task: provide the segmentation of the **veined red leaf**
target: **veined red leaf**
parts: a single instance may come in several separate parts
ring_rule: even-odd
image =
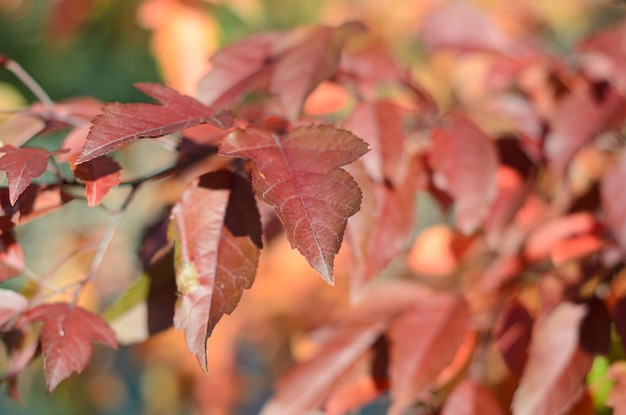
[[[265,73],[269,74],[271,53],[274,45],[281,36],[277,33],[263,33],[245,39],[227,46],[215,53],[211,59],[212,65],[211,71],[200,80],[198,87],[198,97],[203,103],[220,108],[225,108],[237,104],[263,77]]]
[[[598,91],[590,90],[576,90],[563,99],[552,118],[550,131],[545,140],[545,154],[549,161],[550,168],[557,177],[561,178],[565,176],[570,162],[578,150],[598,134],[613,128],[615,123],[621,123],[626,112],[626,99],[614,88],[607,86],[606,88]]]
[[[101,156],[76,166],[74,172],[74,176],[85,183],[85,193],[87,200],[88,206],[93,207],[99,205],[103,197],[113,188],[119,185],[120,181],[120,172],[121,168],[117,162],[110,158],[105,156]]]
[[[352,36],[366,29],[360,22],[348,22],[336,28],[324,26],[309,27],[296,30],[286,35],[281,41],[277,42],[273,51],[273,55],[277,62],[270,81],[270,90],[278,95],[282,106],[288,119],[295,120],[299,117],[306,97],[323,81],[328,79],[337,69],[344,44]]]
[[[351,176],[339,167],[355,160],[367,152],[367,144],[349,132],[328,126],[312,126],[294,130],[282,136],[260,129],[236,130],[224,138],[219,147],[219,154],[250,159],[254,162],[252,177],[254,190],[259,197],[274,207],[279,218],[283,224],[292,247],[297,247],[311,265],[329,284],[333,284],[333,263],[342,241],[347,218],[358,211],[361,200],[360,189]]]
[[[617,164],[608,170],[600,184],[600,193],[603,211],[604,211],[604,221],[621,249],[622,253],[626,253],[626,209],[623,208],[626,206],[626,182],[624,179],[626,176],[626,152],[623,152]]]
[[[435,295],[407,310],[393,321],[388,332],[391,348],[390,358],[391,362],[390,370],[392,406],[389,411],[389,415],[397,415],[414,403],[422,393],[452,361],[463,341],[467,326],[469,314],[467,305],[464,300],[453,295]]]
[[[496,196],[497,190],[496,175],[498,167],[498,158],[496,149],[489,137],[464,115],[458,112],[452,112],[445,120],[445,126],[436,130],[433,135],[429,161],[434,171],[434,182],[437,187],[451,194],[454,199],[456,207],[456,224],[462,232],[468,234],[474,232],[482,223],[488,215],[490,206]]]
[[[546,316],[536,324],[531,341],[528,360],[518,388],[514,395],[511,408],[514,415],[550,415],[564,413],[572,407],[582,395],[585,378],[591,366],[592,358],[579,348],[579,328],[584,317],[587,312],[585,306],[568,303],[560,303]]]
[[[45,150],[38,148],[18,148],[7,145],[0,148],[0,153],[5,153],[0,159],[0,171],[6,171],[9,188],[10,203],[14,205],[19,197],[32,182],[36,178],[40,177],[46,171],[50,154]]]
[[[14,291],[6,289],[0,289],[0,330],[4,330],[6,325],[12,321],[20,313],[24,312],[28,307],[28,302],[24,296]]]
[[[112,348],[117,348],[117,342],[113,331],[104,320],[89,311],[78,306],[66,303],[43,304],[28,312],[24,317],[26,321],[43,321],[44,325],[41,334],[41,341],[44,357],[44,364],[48,392],[54,390],[59,383],[74,372],[80,373],[90,361],[93,349],[92,342],[98,342]]]
[[[245,289],[252,285],[257,268],[261,245],[261,226],[255,200],[249,185],[243,178],[226,170],[205,174],[196,182],[190,185],[172,211],[172,235],[175,242],[176,280],[180,298],[175,310],[174,324],[177,329],[184,329],[186,342],[190,351],[195,354],[202,368],[207,371],[206,343],[213,329],[224,314],[230,314],[236,307]]]
[[[380,320],[342,326],[332,333],[329,338],[321,347],[319,352],[310,360],[297,366],[281,378],[277,386],[277,393],[263,409],[261,415],[300,415],[320,406],[326,397],[332,390],[338,378],[345,372],[368,350],[385,329],[386,325],[385,320]]]
[[[446,401],[442,409],[442,415],[502,415],[504,413],[498,401],[491,391],[485,387],[471,380],[465,380],[456,387]]]
[[[104,108],[103,113],[95,118],[86,142],[81,153],[76,160],[76,164],[81,164],[100,156],[107,154],[111,151],[140,138],[156,138],[201,124],[210,124],[222,129],[227,129],[233,124],[232,114],[225,112],[216,113],[216,111],[188,96],[182,95],[167,86],[156,84],[136,84],[138,89],[159,101],[162,105],[141,103],[129,104],[121,104],[117,103],[109,104]]]

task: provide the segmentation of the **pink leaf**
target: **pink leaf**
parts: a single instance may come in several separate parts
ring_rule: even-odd
[[[497,341],[496,345],[510,371],[517,376],[521,376],[528,357],[528,349],[531,339],[531,335],[533,323],[533,318],[525,307],[517,301],[513,301],[508,307],[501,316],[501,318],[494,330]]]
[[[592,358],[578,347],[580,325],[587,311],[585,306],[568,303],[560,303],[552,309],[550,313],[537,323],[532,336],[528,360],[518,388],[514,395],[511,408],[514,415],[551,415],[559,413],[566,413],[582,396],[585,378],[591,366]]]
[[[626,182],[624,179],[626,176],[626,152],[623,152],[617,164],[608,170],[601,181],[600,187],[600,191],[602,206],[604,213],[604,220],[608,228],[617,242],[622,252],[626,255],[626,209],[623,208],[626,206]]]
[[[391,365],[390,369],[392,406],[389,415],[397,415],[416,401],[421,393],[434,381],[444,368],[450,364],[462,343],[466,331],[468,320],[468,308],[466,303],[456,296],[442,294],[433,296],[425,301],[418,303],[395,319],[391,325],[388,334],[391,345],[391,351],[390,355]]]
[[[292,247],[296,247],[327,283],[333,284],[333,268],[334,258],[340,247],[347,219],[359,210],[361,195],[359,188],[351,176],[339,167],[355,160],[367,151],[367,145],[350,132],[326,126],[313,126],[294,130],[282,136],[264,130],[252,128],[231,132],[219,145],[219,154],[250,159],[254,162],[252,177],[254,190],[259,197],[274,207],[285,229]]]
[[[5,330],[8,323],[15,319],[19,314],[25,311],[28,307],[28,302],[25,297],[15,291],[4,289],[0,289],[0,330]]]
[[[270,90],[278,95],[282,106],[288,119],[296,120],[300,114],[306,97],[323,81],[328,79],[337,69],[344,44],[352,36],[365,30],[364,26],[357,22],[348,22],[336,28],[322,26],[303,28],[294,31],[285,36],[282,41],[277,43],[272,54],[277,61],[270,83]]]
[[[614,409],[613,415],[626,415],[626,363],[622,360],[613,363],[610,367],[607,373],[607,377],[617,381],[606,400],[606,405]]]
[[[36,178],[40,177],[47,169],[50,153],[42,149],[36,148],[16,148],[8,145],[0,148],[0,153],[5,153],[0,159],[0,171],[5,171],[7,175],[9,187],[10,202],[13,206],[19,197],[32,182]]]
[[[109,104],[104,108],[103,113],[94,119],[92,127],[82,151],[75,163],[80,164],[100,156],[105,155],[123,145],[141,138],[156,138],[201,124],[210,124],[222,129],[228,129],[232,124],[232,114],[224,112],[219,113],[188,96],[182,95],[170,88],[160,84],[136,84],[137,89],[158,100],[162,105],[140,103],[134,104],[121,104],[117,103]]]
[[[591,36],[580,43],[577,48],[582,54],[583,68],[593,79],[600,80],[610,80],[621,93],[626,93],[626,77],[622,69],[626,64],[626,52],[622,46],[626,33],[626,26],[622,23],[620,26],[595,33]]]
[[[441,415],[503,415],[504,413],[497,399],[490,390],[474,381],[469,380],[465,380],[456,387],[446,401],[442,409]]]
[[[25,316],[25,321],[43,321],[44,325],[41,335],[41,341],[44,357],[44,364],[46,375],[46,380],[48,392],[54,390],[59,383],[74,372],[80,373],[90,361],[93,349],[92,342],[96,341],[112,348],[117,348],[117,341],[113,331],[106,322],[96,315],[78,306],[66,303],[43,304],[28,312]]]
[[[248,183],[240,177],[227,171],[219,171],[205,175],[190,185],[172,211],[172,235],[175,242],[176,268],[176,280],[180,298],[175,310],[174,324],[177,329],[184,329],[186,341],[190,351],[195,354],[202,368],[207,371],[206,343],[213,329],[224,314],[230,314],[236,307],[245,289],[252,285],[257,268],[261,245],[261,228],[259,215],[254,198]]]
[[[101,156],[84,163],[76,166],[74,173],[75,177],[85,183],[85,195],[87,199],[88,206],[93,207],[99,205],[104,196],[113,188],[119,185],[120,181],[120,172],[121,168],[117,162],[110,158],[105,156]]]
[[[429,161],[434,171],[434,181],[436,186],[442,190],[447,191],[454,198],[456,205],[456,224],[462,232],[468,234],[473,232],[481,225],[488,215],[491,204],[494,200],[497,192],[496,175],[498,167],[498,156],[494,145],[490,138],[465,116],[457,111],[446,117],[444,127],[436,130],[433,135]]]
[[[16,276],[22,273],[25,266],[24,255],[21,246],[15,239],[14,231],[3,230],[0,236],[0,283],[8,279]]]
[[[279,39],[281,35],[274,33],[263,33],[245,39],[241,41],[227,46],[214,54],[211,60],[213,66],[210,72],[202,78],[198,86],[198,98],[207,105],[223,108],[235,105],[249,93],[261,79],[269,73],[271,52],[274,45]]]

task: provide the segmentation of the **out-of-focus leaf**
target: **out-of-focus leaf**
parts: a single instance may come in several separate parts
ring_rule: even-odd
[[[113,348],[117,348],[117,341],[114,333],[105,321],[96,315],[78,306],[66,303],[57,303],[40,305],[26,313],[24,317],[25,321],[43,321],[44,325],[41,335],[41,342],[43,350],[48,393],[55,389],[58,384],[74,372],[80,373],[90,361],[93,347],[91,343],[95,341]]]
[[[518,388],[514,395],[511,408],[514,415],[552,415],[558,413],[563,413],[572,408],[582,396],[585,378],[591,366],[592,358],[578,347],[579,337],[579,328],[587,311],[585,306],[562,302],[554,307],[545,317],[538,321],[533,332],[528,359]]]
[[[392,406],[389,411],[389,415],[398,415],[417,400],[420,394],[434,381],[444,368],[451,363],[463,340],[467,327],[469,314],[467,305],[463,299],[451,294],[436,294],[404,312],[392,322],[388,334],[391,346],[390,353],[390,370]]]
[[[513,301],[508,307],[502,315],[500,320],[495,328],[494,333],[497,340],[497,347],[510,371],[517,376],[521,376],[528,357],[528,350],[530,343],[533,324],[533,318],[525,307],[517,301]]]
[[[47,168],[50,155],[47,151],[39,148],[18,148],[7,145],[0,148],[0,153],[5,153],[0,159],[0,171],[5,171],[8,178],[10,203],[14,206],[19,197],[32,182],[35,179],[43,175]]]
[[[207,123],[222,129],[227,129],[233,124],[232,114],[225,112],[219,113],[190,97],[183,95],[164,85],[143,83],[135,85],[138,89],[159,101],[162,105],[140,103],[134,104],[121,104],[117,103],[109,104],[105,107],[102,114],[95,118],[83,150],[76,160],[76,164],[81,164],[100,156],[104,155],[121,146],[141,138],[156,138],[194,126]]]
[[[175,242],[176,260],[176,281],[180,297],[174,317],[174,324],[177,329],[184,329],[186,341],[190,351],[195,354],[202,368],[207,371],[206,343],[208,337],[217,323],[224,314],[230,314],[236,307],[245,289],[251,286],[256,272],[261,245],[261,224],[254,197],[248,183],[237,175],[224,170],[204,175],[188,187],[181,199],[172,210],[172,236]]]
[[[328,79],[337,69],[344,44],[352,36],[364,31],[365,27],[360,22],[348,22],[336,28],[324,26],[309,27],[298,29],[288,34],[275,44],[272,55],[277,61],[270,82],[270,91],[278,95],[283,109],[288,119],[295,120],[299,117],[306,97],[323,81]]]
[[[237,104],[252,90],[263,77],[268,75],[271,68],[270,63],[270,58],[273,46],[280,39],[280,35],[276,33],[263,33],[245,39],[239,42],[227,46],[215,53],[211,59],[213,65],[211,71],[203,77],[198,86],[198,97],[203,103],[219,108],[227,108]]]
[[[0,330],[4,330],[6,325],[16,318],[16,316],[24,311],[28,308],[28,302],[24,296],[14,291],[6,289],[0,289]]]
[[[43,118],[33,114],[26,113],[24,114],[19,114],[4,123],[0,125],[0,136],[1,144],[19,147],[45,129],[46,123]]]
[[[606,404],[614,410],[613,415],[626,415],[626,362],[622,360],[614,362],[609,369],[607,375],[609,378],[614,379],[616,383],[609,395],[607,399]]]
[[[598,81],[607,80],[614,84],[616,88],[622,92],[622,94],[626,93],[626,77],[623,72],[622,68],[626,66],[626,51],[622,47],[622,43],[626,35],[626,25],[622,24],[620,26],[600,31],[595,33],[578,44],[577,49],[582,54],[583,68],[591,77]]]
[[[121,168],[117,162],[110,158],[105,156],[101,156],[76,166],[74,173],[75,177],[85,183],[85,193],[89,207],[93,207],[99,205],[104,196],[113,188],[119,185],[120,181],[120,172]]]
[[[626,176],[626,151],[621,156],[617,164],[610,169],[604,176],[600,186],[600,193],[602,206],[604,214],[604,222],[617,242],[622,252],[626,254],[626,209],[622,208],[626,205],[626,182],[624,179]]]
[[[232,132],[220,143],[219,154],[250,159],[255,163],[252,175],[254,190],[259,197],[274,207],[285,229],[292,247],[296,247],[327,283],[333,284],[333,263],[342,241],[347,218],[358,211],[361,200],[361,192],[353,179],[341,166],[354,161],[367,152],[367,144],[349,132],[328,126],[313,126],[294,130],[282,136],[265,130],[252,128]]]
[[[454,112],[444,119],[444,127],[436,129],[433,135],[429,161],[434,171],[434,182],[437,187],[449,193],[454,198],[456,209],[456,224],[462,232],[468,234],[474,232],[482,223],[488,215],[490,206],[496,196],[497,189],[496,180],[496,175],[498,167],[498,158],[496,149],[490,138],[462,113]]]
[[[591,140],[598,134],[611,129],[617,123],[621,123],[626,113],[626,99],[610,86],[597,86],[588,90],[576,90],[563,99],[552,118],[550,126],[550,132],[545,139],[545,154],[549,161],[550,168],[559,179],[565,177],[569,165],[573,157],[580,148]]]
[[[6,230],[12,228],[16,225],[23,224],[40,217],[55,210],[64,204],[72,200],[72,196],[66,193],[57,185],[52,185],[46,186],[31,184],[24,192],[19,199],[19,203],[13,206],[10,202],[9,189],[0,189],[0,229]]]
[[[442,415],[500,415],[504,414],[499,402],[490,390],[474,381],[469,380],[465,380],[457,386],[446,400],[442,410]]]

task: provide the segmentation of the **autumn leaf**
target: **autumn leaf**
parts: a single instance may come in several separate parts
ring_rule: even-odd
[[[10,204],[14,205],[19,197],[34,180],[42,175],[46,171],[50,154],[45,150],[37,148],[18,148],[7,145],[0,148],[0,153],[5,153],[0,159],[0,171],[6,171],[9,187]]]
[[[270,58],[273,46],[281,36],[276,33],[262,33],[232,44],[225,47],[213,55],[211,59],[212,67],[211,71],[202,78],[198,86],[198,97],[203,103],[219,108],[224,108],[238,104],[257,84],[263,77],[268,75],[271,69]]]
[[[0,282],[16,276],[23,272],[25,265],[24,254],[20,245],[15,238],[14,231],[12,230],[3,230],[0,234]]]
[[[338,378],[368,350],[384,330],[386,326],[385,321],[371,321],[343,326],[329,335],[329,339],[320,346],[320,351],[310,360],[296,367],[281,378],[277,385],[277,393],[263,409],[261,415],[299,415],[320,406],[325,398],[332,390]]]
[[[366,30],[360,22],[349,22],[335,28],[325,26],[307,27],[292,31],[275,44],[272,55],[276,62],[270,83],[270,91],[278,95],[281,105],[289,120],[296,120],[299,116],[306,98],[321,82],[326,80],[337,70],[344,45],[349,38]]]
[[[44,364],[46,375],[47,391],[51,392],[63,380],[70,376],[74,372],[80,373],[90,361],[93,349],[92,342],[96,341],[112,348],[117,348],[117,342],[113,331],[106,322],[96,315],[78,306],[67,303],[41,304],[25,314],[24,319],[28,321],[43,321],[44,325],[41,335],[41,341],[44,357]]]
[[[359,210],[361,199],[360,189],[351,176],[339,167],[355,160],[367,152],[366,144],[350,132],[328,126],[312,126],[294,130],[282,136],[260,129],[236,130],[224,138],[219,147],[219,154],[250,159],[254,162],[252,177],[255,193],[263,200],[273,206],[285,229],[292,247],[297,247],[311,265],[329,284],[333,284],[333,268],[334,258],[340,248],[347,219]]]
[[[457,385],[451,394],[446,400],[441,413],[443,415],[502,415],[504,413],[497,399],[490,390],[474,381],[470,380],[466,380]]]
[[[156,138],[201,124],[210,124],[222,129],[228,129],[232,124],[232,114],[225,112],[219,113],[188,96],[183,95],[164,85],[143,83],[135,85],[138,89],[159,101],[162,105],[141,103],[129,104],[123,104],[115,103],[105,106],[102,114],[95,118],[86,142],[75,164],[81,164],[100,156],[105,155],[123,145],[141,138]]]
[[[626,77],[621,69],[626,65],[626,53],[620,45],[626,34],[626,27],[623,23],[615,27],[597,32],[585,39],[577,45],[577,50],[581,55],[581,59],[584,71],[593,78],[602,81],[608,80],[615,85],[615,87],[623,93],[626,93]]]
[[[445,118],[444,127],[434,130],[429,157],[430,164],[434,171],[433,182],[438,188],[447,192],[454,198],[456,206],[456,224],[462,232],[468,234],[474,232],[486,218],[491,204],[495,199],[497,190],[496,175],[498,164],[498,156],[494,145],[490,138],[462,113],[458,112],[453,112]]]
[[[235,309],[245,289],[251,286],[256,272],[261,245],[261,224],[255,201],[248,183],[236,174],[225,171],[218,171],[203,176],[187,188],[181,199],[172,210],[171,235],[175,242],[176,281],[180,297],[175,310],[174,324],[177,329],[184,329],[186,342],[190,351],[195,354],[202,368],[207,371],[206,343],[213,329],[224,314],[229,314]]]
[[[614,415],[626,415],[626,362],[620,360],[612,364],[608,370],[607,377],[616,381],[616,383],[609,395],[606,401],[606,405],[614,409]]]
[[[626,183],[623,178],[626,177],[626,152],[620,156],[618,163],[607,171],[600,185],[600,191],[602,206],[604,213],[604,220],[608,228],[617,242],[622,252],[626,252],[626,210],[623,208],[626,204]]]
[[[390,357],[391,364],[390,369],[392,406],[389,411],[389,415],[397,415],[416,401],[420,395],[452,361],[463,341],[469,317],[467,304],[461,299],[451,294],[440,294],[418,303],[403,313],[394,320],[389,328],[388,335],[391,346]]]
[[[528,359],[518,388],[513,398],[511,408],[514,415],[552,415],[558,413],[564,413],[574,405],[582,395],[585,378],[591,366],[592,358],[579,348],[579,327],[587,311],[585,305],[576,305],[564,302],[555,306],[550,313],[537,323],[533,332]]]
[[[4,331],[9,323],[19,314],[26,310],[28,307],[28,302],[24,296],[14,291],[0,288],[0,330]]]
[[[89,208],[99,205],[103,197],[113,188],[119,185],[120,181],[120,172],[121,168],[117,162],[110,158],[105,156],[101,156],[76,166],[74,172],[74,176],[85,183],[85,194]]]
[[[530,342],[533,323],[533,318],[525,307],[517,301],[513,301],[501,315],[500,319],[494,330],[494,335],[497,340],[496,345],[510,371],[517,376],[521,376],[528,357],[528,349]]]

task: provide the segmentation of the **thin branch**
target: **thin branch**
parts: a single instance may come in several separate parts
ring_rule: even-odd
[[[8,58],[3,66],[10,71],[29,89],[46,108],[46,116],[52,119],[54,112],[54,103],[48,95],[38,83],[31,77],[29,73],[16,62]]]

